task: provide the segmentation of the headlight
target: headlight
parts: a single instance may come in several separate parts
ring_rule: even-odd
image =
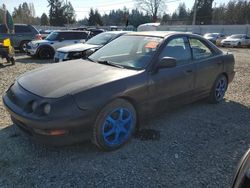
[[[33,113],[37,108],[38,106],[38,103],[35,101],[33,101],[31,107]]]
[[[76,59],[84,57],[83,56],[83,52],[69,52],[68,54],[68,58],[71,59]]]
[[[51,105],[47,103],[43,105],[43,110],[44,114],[48,115],[50,113],[51,109]]]
[[[32,44],[33,49],[34,48],[37,48],[39,45],[39,43],[34,43],[36,44]]]

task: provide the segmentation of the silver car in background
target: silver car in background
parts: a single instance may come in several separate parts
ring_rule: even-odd
[[[224,47],[244,47],[242,46],[250,47],[250,37],[249,37],[245,34],[234,34],[236,35],[232,35],[221,41],[221,46]]]

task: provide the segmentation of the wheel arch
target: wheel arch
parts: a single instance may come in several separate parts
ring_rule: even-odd
[[[40,50],[46,48],[48,48],[53,51],[53,55],[55,53],[55,49],[49,45],[45,44],[47,45],[42,45],[38,47],[37,52],[38,55],[40,51]]]
[[[140,122],[141,120],[139,111],[139,107],[136,101],[136,100],[131,97],[127,96],[121,96],[115,99],[122,99],[127,101],[134,107],[136,114],[137,120],[136,125],[136,129],[139,129],[140,127]]]

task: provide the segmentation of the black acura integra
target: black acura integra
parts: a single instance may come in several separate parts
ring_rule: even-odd
[[[3,96],[3,101],[9,112],[14,123],[24,131],[39,141],[54,145],[70,144],[81,141],[87,138],[92,140],[101,150],[114,150],[126,143],[131,137],[138,125],[138,120],[148,115],[161,107],[168,107],[177,102],[192,101],[208,97],[212,103],[219,103],[223,98],[228,86],[234,76],[234,55],[224,53],[209,41],[197,35],[184,33],[155,31],[153,32],[134,32],[122,36],[108,44],[93,54],[86,60],[81,59],[47,66],[29,72],[19,77]]]

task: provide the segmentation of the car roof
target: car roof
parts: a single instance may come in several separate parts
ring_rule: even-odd
[[[105,31],[107,32],[103,32],[106,33],[118,34],[129,33],[132,31]]]
[[[199,36],[195,34],[185,33],[187,32],[171,31],[145,31],[141,32],[132,32],[125,35],[133,35],[148,36],[152,36],[165,38],[165,37],[173,35],[177,35],[180,34],[178,35],[194,36]]]
[[[63,33],[68,32],[77,33],[75,32],[80,32],[80,33],[84,32],[88,32],[88,31],[74,30],[54,30],[54,32],[59,32],[59,33],[63,32]]]

